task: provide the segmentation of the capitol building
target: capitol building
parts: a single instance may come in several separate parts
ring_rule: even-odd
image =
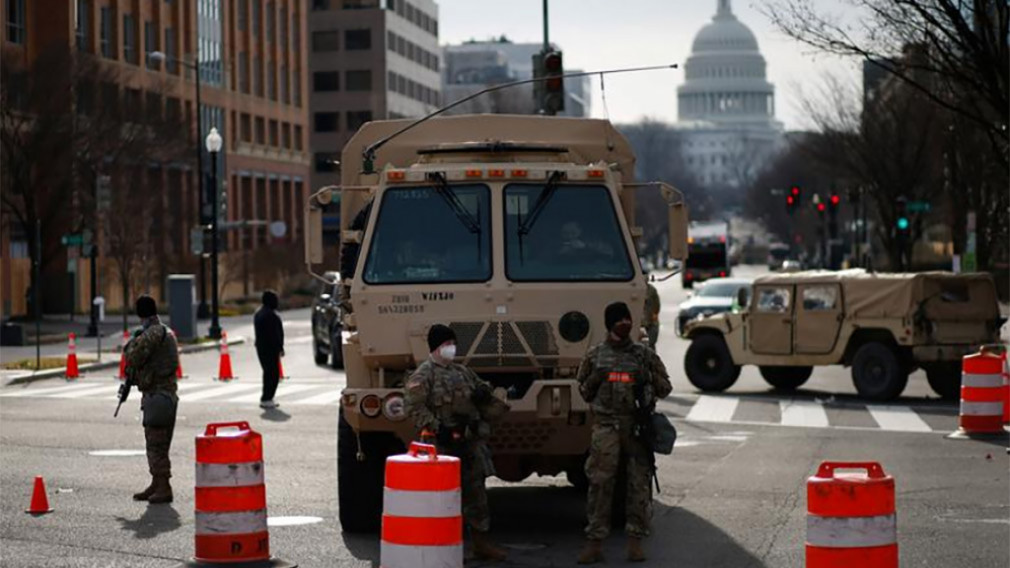
[[[685,81],[678,89],[678,121],[675,128],[681,133],[684,162],[703,186],[747,187],[783,145],[783,126],[775,117],[774,86],[766,79],[766,63],[753,32],[733,14],[730,0],[718,0],[717,10],[713,20],[702,28],[694,38],[691,54],[685,63]]]

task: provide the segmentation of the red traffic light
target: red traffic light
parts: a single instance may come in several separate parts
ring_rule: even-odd
[[[826,209],[826,207],[824,203],[818,203],[817,206],[817,211],[820,212],[824,212]]]
[[[563,68],[561,52],[552,52],[545,55],[543,62],[544,68],[547,73],[561,73]]]
[[[794,196],[796,196],[800,194],[800,188],[795,186],[794,185],[791,189],[791,194]]]
[[[837,194],[833,194],[830,198],[830,202],[833,207],[837,207],[840,203],[840,198]]]
[[[786,201],[787,205],[791,206],[795,204],[795,200],[794,196],[790,195],[788,195]]]

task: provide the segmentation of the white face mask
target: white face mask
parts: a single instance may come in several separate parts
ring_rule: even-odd
[[[453,360],[456,354],[456,345],[446,345],[439,348],[438,353],[441,358],[446,361],[450,361]]]

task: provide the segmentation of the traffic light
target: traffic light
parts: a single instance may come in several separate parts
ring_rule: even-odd
[[[795,212],[796,200],[795,196],[791,195],[786,195],[786,205],[787,213],[791,215]]]
[[[832,193],[829,199],[829,210],[832,221],[837,218],[838,210],[840,205],[841,199],[838,194]]]
[[[899,197],[896,201],[896,227],[900,234],[907,234],[910,228],[910,222],[907,209],[907,200],[903,197]]]
[[[819,216],[823,219],[824,215],[825,212],[827,208],[824,202],[818,202],[816,205],[816,209]]]
[[[541,107],[547,115],[553,115],[565,109],[564,81],[562,77],[564,72],[563,68],[562,51],[547,51],[543,56],[543,76],[547,78],[543,83]]]
[[[801,198],[802,192],[800,186],[792,186],[790,190],[790,194],[793,198],[793,205],[797,207],[801,204]]]

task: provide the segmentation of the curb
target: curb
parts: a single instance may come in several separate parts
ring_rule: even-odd
[[[65,374],[65,369],[53,369],[24,375],[15,376],[5,383],[5,386],[27,384],[41,380],[61,377]],[[105,362],[81,365],[79,370],[82,374],[90,372],[119,366],[119,359],[113,359]],[[181,348],[180,354],[188,354],[214,350],[218,348],[218,343],[214,342],[209,342],[203,344],[186,346]],[[246,343],[246,338],[240,336],[228,340],[228,345],[231,346]]]

